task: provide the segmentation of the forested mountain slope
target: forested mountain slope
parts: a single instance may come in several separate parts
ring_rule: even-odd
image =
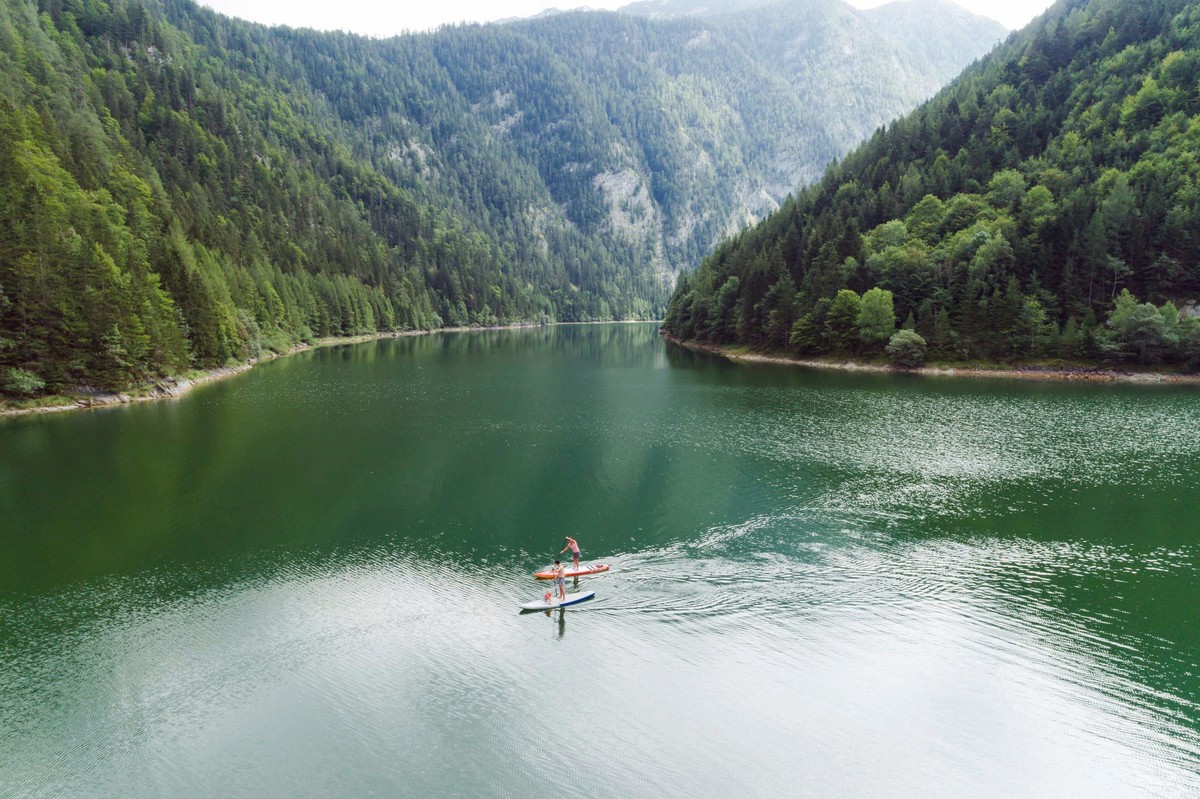
[[[1003,37],[1005,29],[995,21],[970,13],[950,0],[901,0],[860,12],[877,32],[895,42],[903,42],[909,58],[923,60],[938,83],[929,90],[931,94],[957,76],[963,69],[963,50],[981,54]]]
[[[771,186],[779,197],[819,177],[828,161],[849,150],[873,130],[907,112],[951,80],[973,59],[987,52],[1006,32],[998,22],[966,12],[949,0],[903,0],[873,9],[857,10],[838,0],[725,0],[716,3],[700,0],[654,0],[625,6],[621,12],[660,18],[703,18],[719,39],[732,41],[761,66],[763,75],[783,78],[796,96],[809,128],[796,137],[820,152],[816,159],[804,152],[780,152],[779,159],[792,159],[781,187]]]
[[[843,27],[841,46],[852,48],[861,43],[846,35],[855,24],[863,24],[881,37],[873,45],[884,49],[897,63],[924,59],[922,82],[932,76],[936,81],[930,93],[956,76],[971,57],[985,52],[1005,34],[1005,28],[997,21],[968,12],[951,0],[899,0],[871,8],[857,10],[842,3],[825,0],[644,0],[621,7],[619,12],[657,19],[696,18],[716,23],[726,29],[743,29],[747,43],[768,59],[787,54],[788,48],[801,49],[812,36],[828,36],[831,30]],[[868,54],[868,60],[878,54]]]
[[[768,219],[719,246],[695,274],[682,276],[669,306],[666,328],[679,337],[807,353],[880,353],[901,320],[940,358],[1008,360],[1050,356],[1200,366],[1200,322],[1194,317],[1200,277],[1200,4],[1178,0],[1077,0],[1058,4],[915,112],[880,132]]]
[[[719,15],[733,13],[773,4],[779,0],[639,0],[617,8],[619,12],[661,19],[685,17],[708,18]]]
[[[662,313],[672,275],[728,233],[768,212],[792,189],[846,147],[845,111],[813,105],[812,90],[831,79],[814,63],[789,66],[746,36],[701,20],[650,20],[625,14],[575,13],[501,25],[457,27],[385,40],[254,25],[223,17],[183,0],[11,0],[0,7],[0,392],[30,394],[87,385],[115,388],[192,367],[220,365],[314,336],[457,324],[650,317]],[[919,52],[903,82],[881,67],[863,88],[865,103],[914,104],[907,79],[933,69]],[[878,32],[856,27],[840,41],[883,53]],[[841,4],[815,0],[809,4],[836,19],[848,12]],[[960,49],[963,63],[987,46],[973,40]],[[876,122],[856,111],[858,136]]]

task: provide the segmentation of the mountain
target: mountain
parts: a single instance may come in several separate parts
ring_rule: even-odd
[[[722,243],[694,274],[681,277],[669,306],[666,327],[674,336],[810,354],[881,354],[899,319],[917,333],[935,356],[947,359],[1017,360],[1048,357],[1200,367],[1200,323],[1195,310],[1200,293],[1200,161],[1200,3],[1169,0],[1128,3],[1111,0],[1058,3],[916,111],[882,130],[762,223]]]
[[[770,71],[781,74],[794,91],[807,117],[821,121],[821,135],[828,137],[828,147],[807,170],[794,173],[787,191],[817,179],[828,161],[848,151],[871,132],[928,98],[976,57],[988,51],[1006,32],[1000,24],[967,13],[948,2],[902,2],[862,12],[838,0],[792,0],[753,7],[743,13],[719,16],[709,23],[748,53],[757,53]],[[933,33],[946,18],[954,32]]]
[[[999,22],[969,12],[950,0],[897,0],[897,1],[860,12],[876,31],[895,41],[903,41],[913,58],[923,59],[928,68],[922,72],[933,75],[938,84],[930,92],[930,95],[963,71],[964,52],[981,55],[1008,32]]]
[[[772,4],[778,0],[641,0],[618,8],[619,13],[631,14],[657,19],[688,17],[708,18],[724,14],[734,13]]]
[[[242,360],[316,336],[510,321],[652,318],[664,310],[671,278],[728,234],[770,212],[791,191],[884,119],[915,104],[937,81],[920,35],[894,42],[850,8],[832,0],[812,0],[777,20],[730,14],[716,20],[647,18],[616,13],[567,13],[501,25],[466,25],[385,40],[250,24],[218,15],[184,0],[12,0],[0,14],[0,391],[25,395],[92,386],[115,389],[186,369]],[[805,51],[856,54],[826,66]],[[973,39],[962,43],[962,64],[988,45]]]
[[[818,178],[827,162],[858,144],[866,135],[929,98],[973,60],[999,42],[1007,30],[995,21],[968,12],[949,0],[900,0],[868,10],[857,10],[839,0],[645,0],[622,7],[619,12],[658,19],[699,18],[761,64],[764,74],[783,77],[797,95],[807,117],[823,121],[822,135],[829,137],[825,157],[809,161],[810,169],[789,173],[783,193]]]

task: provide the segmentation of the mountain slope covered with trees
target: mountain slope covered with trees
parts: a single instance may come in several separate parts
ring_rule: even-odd
[[[929,353],[940,359],[1008,361],[1050,357],[1200,367],[1200,324],[1195,309],[1200,283],[1200,4],[1178,0],[1074,0],[1057,4],[915,112],[880,132],[765,221],[720,245],[694,274],[681,276],[669,306],[666,329],[677,337],[806,354],[882,354],[891,341],[893,358],[911,364]],[[908,331],[892,342],[898,325]]]
[[[14,0],[0,7],[0,392],[26,396],[88,386],[114,389],[191,368],[218,366],[319,336],[510,321],[648,318],[662,314],[672,275],[730,232],[760,217],[844,148],[845,114],[815,110],[805,93],[829,78],[814,66],[784,72],[770,53],[705,20],[657,20],[607,13],[574,13],[501,25],[455,27],[387,40],[256,25],[220,16],[185,0]],[[854,28],[837,41],[907,63],[921,76],[934,69],[915,42],[885,41],[878,31]],[[912,88],[876,68],[877,79],[862,87],[865,103],[916,104]],[[831,0],[812,2],[838,20],[848,10]],[[988,44],[961,42],[964,63]]]

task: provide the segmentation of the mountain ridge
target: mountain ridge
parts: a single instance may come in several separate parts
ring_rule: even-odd
[[[669,278],[727,234],[760,217],[888,114],[919,99],[886,68],[871,69],[856,106],[814,114],[823,76],[801,60],[783,72],[742,34],[695,20],[648,20],[612,13],[570,13],[502,25],[468,25],[386,39],[242,23],[183,0],[14,0],[0,14],[0,174],[0,390],[21,396],[91,384],[113,389],[191,367],[221,366],[316,337],[396,329],[522,321],[658,317],[669,294]]]

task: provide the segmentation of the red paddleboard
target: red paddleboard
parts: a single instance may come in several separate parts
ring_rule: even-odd
[[[564,576],[568,578],[596,574],[608,571],[610,567],[604,564],[594,564],[596,565],[582,566],[578,569],[571,567],[565,568]],[[547,570],[535,572],[535,578],[541,580],[548,580],[556,578],[553,570],[549,569]]]

